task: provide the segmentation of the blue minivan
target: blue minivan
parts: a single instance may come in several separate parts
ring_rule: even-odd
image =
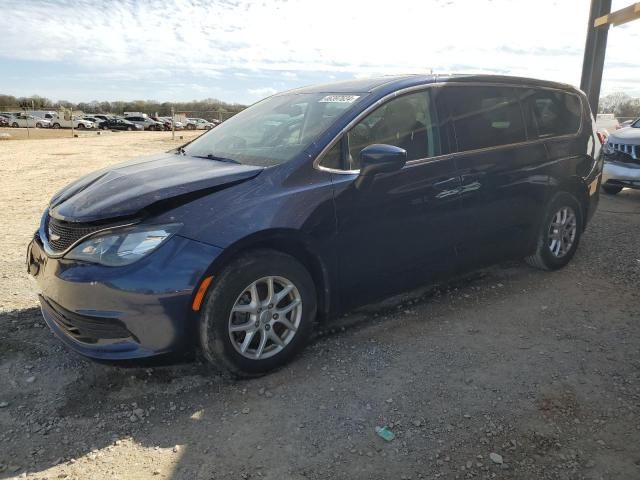
[[[305,344],[316,321],[439,278],[508,258],[524,258],[533,266],[549,270],[561,268],[573,257],[581,236],[598,203],[602,167],[601,146],[585,95],[571,86],[532,79],[477,75],[444,77],[409,75],[326,84],[288,91],[262,100],[181,148],[94,172],[65,187],[51,199],[27,253],[28,270],[37,282],[43,316],[52,331],[71,349],[96,360],[131,360],[199,350],[207,360],[243,377],[263,374],[289,361]]]

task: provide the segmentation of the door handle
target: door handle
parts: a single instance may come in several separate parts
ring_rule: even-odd
[[[433,186],[436,189],[441,191],[444,190],[450,190],[459,187],[461,182],[459,177],[452,177],[434,183]]]
[[[442,199],[458,195],[460,191],[460,184],[461,180],[458,176],[444,179],[433,184],[434,189],[438,192],[434,197],[438,199]]]

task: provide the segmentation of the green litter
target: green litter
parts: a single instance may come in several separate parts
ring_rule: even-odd
[[[375,431],[379,437],[388,442],[390,442],[395,439],[395,434],[386,426],[381,427],[379,426],[375,426]]]

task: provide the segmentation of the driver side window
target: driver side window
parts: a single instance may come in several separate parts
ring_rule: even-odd
[[[342,162],[337,162],[335,157],[338,153],[332,149],[321,164],[330,168],[336,168],[336,164],[342,163],[344,170],[358,170],[360,166],[360,152],[366,147],[372,144],[386,144],[396,146],[407,150],[407,161],[416,160],[435,156],[441,153],[438,124],[436,116],[435,104],[430,89],[420,92],[404,95],[393,99],[373,111],[351,129],[343,140],[341,150]]]

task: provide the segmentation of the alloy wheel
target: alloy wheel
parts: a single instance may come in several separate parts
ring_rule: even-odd
[[[565,206],[557,211],[552,217],[548,232],[548,247],[553,256],[560,258],[564,257],[571,249],[575,241],[577,234],[577,219],[574,211],[571,207]]]
[[[245,288],[236,300],[229,315],[228,330],[231,342],[237,352],[247,358],[254,360],[261,360],[272,357],[282,351],[293,339],[300,325],[302,317],[302,301],[301,296],[296,286],[286,278],[278,276],[268,276],[255,281]]]

